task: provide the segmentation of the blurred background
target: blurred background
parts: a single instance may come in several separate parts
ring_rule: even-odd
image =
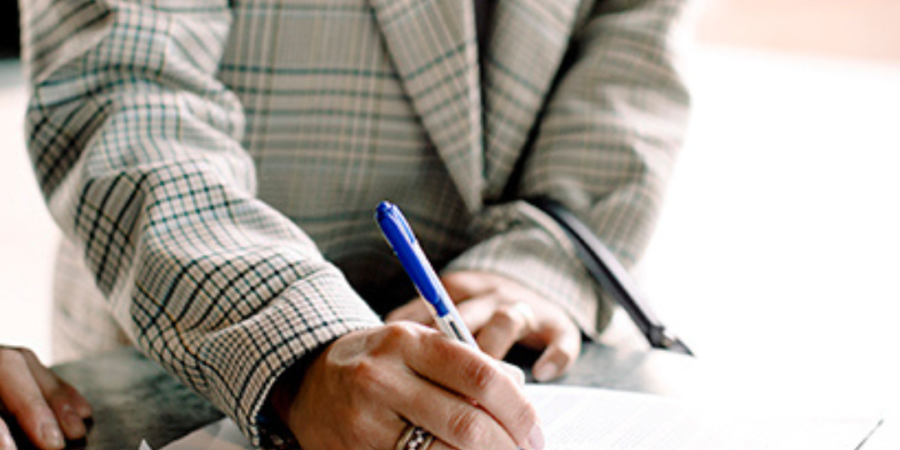
[[[734,394],[752,400],[776,398],[816,409],[841,412],[871,408],[896,409],[900,402],[900,354],[893,340],[900,314],[900,173],[900,1],[896,0],[707,0],[693,19],[696,43],[687,60],[696,105],[688,142],[681,155],[655,239],[639,271],[644,288],[664,319],[694,348],[701,362]],[[23,117],[27,98],[17,54],[15,1],[0,0],[0,137],[0,343],[31,346],[45,361],[54,362],[49,350],[49,274],[58,233],[41,200],[24,150]]]

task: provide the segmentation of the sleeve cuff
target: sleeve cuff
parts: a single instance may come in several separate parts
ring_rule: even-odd
[[[210,362],[203,368],[208,381],[209,397],[217,407],[231,417],[256,448],[260,448],[263,442],[277,441],[280,436],[267,436],[274,429],[263,414],[271,388],[281,375],[308,355],[349,332],[380,326],[382,322],[363,300],[356,295],[343,276],[334,269],[305,279],[293,285],[275,299],[272,303],[249,319],[217,332],[203,348],[202,360]]]

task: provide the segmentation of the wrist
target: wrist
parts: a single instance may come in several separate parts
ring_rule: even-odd
[[[292,405],[309,368],[325,351],[334,341],[323,344],[300,358],[279,376],[271,389],[264,411],[270,420],[276,419],[283,424],[290,423],[289,417]]]
[[[257,422],[259,426],[262,448],[271,448],[277,450],[288,450],[297,449],[298,445],[295,437],[289,426],[289,416],[292,399],[295,397],[305,370],[308,366],[305,361],[308,356],[315,360],[315,355],[309,354],[294,364],[280,375],[271,388],[265,404],[257,417]]]

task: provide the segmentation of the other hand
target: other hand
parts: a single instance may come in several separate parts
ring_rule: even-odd
[[[560,306],[545,299],[534,291],[511,279],[493,273],[476,271],[462,271],[448,274],[442,277],[442,281],[464,320],[474,334],[479,345],[484,352],[498,359],[503,358],[516,342],[543,351],[532,370],[536,380],[543,381],[554,379],[569,370],[576,360],[581,351],[581,334],[579,328]],[[433,320],[422,299],[415,299],[386,316],[388,322],[407,320],[429,325],[433,325]]]
[[[465,345],[448,339],[435,330],[409,322],[401,322],[367,330],[351,332],[328,346],[307,369],[298,387],[291,389],[291,380],[278,380],[271,398],[275,410],[296,436],[301,447],[308,450],[393,450],[407,424],[414,424],[433,434],[435,438],[429,450],[471,450],[487,448],[501,450],[542,450],[543,439],[535,410],[526,398],[514,376],[502,368],[500,363]]]
[[[34,445],[43,450],[58,450],[65,446],[64,438],[74,440],[84,438],[86,434],[85,420],[91,416],[91,408],[87,401],[71,386],[42,364],[30,349],[0,346],[0,408],[16,419],[22,429]],[[11,450],[16,448],[7,423],[0,417],[0,450]]]

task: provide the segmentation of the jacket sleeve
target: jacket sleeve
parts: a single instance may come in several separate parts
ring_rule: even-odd
[[[547,196],[561,202],[582,218],[628,268],[635,263],[646,246],[660,209],[664,188],[683,139],[687,121],[689,98],[679,65],[680,28],[688,0],[599,0],[572,39],[573,64],[560,77],[552,97],[548,98],[532,149],[524,165],[514,197]],[[589,337],[596,338],[611,316],[612,302],[597,291],[562,232],[550,218],[519,200],[487,208],[476,221],[476,234],[481,242],[451,263],[444,271],[485,270],[503,274],[528,286],[561,305]]]
[[[255,177],[252,160],[239,144],[244,121],[240,102],[214,77],[229,34],[231,17],[227,0],[22,0],[25,56],[32,88],[27,118],[28,144],[36,175],[55,221],[80,249],[115,318],[140,349],[232,417],[255,444],[259,445],[258,415],[274,380],[286,369],[317,348],[350,331],[380,324],[380,320],[354,292],[338,269],[324,260],[311,240],[289,220],[254,197]]]

